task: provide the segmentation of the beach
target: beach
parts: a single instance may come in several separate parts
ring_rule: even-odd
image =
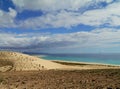
[[[120,89],[120,66],[111,65],[107,64],[96,63],[82,62],[69,61],[51,60],[47,60],[33,56],[15,52],[6,52],[2,51],[1,53],[0,51],[0,89]]]
[[[77,70],[92,69],[120,69],[120,66],[111,65],[105,64],[96,63],[82,62],[66,61],[52,60],[48,60],[38,57],[25,54],[16,52],[12,52],[2,51],[0,53],[0,70],[1,72],[14,71],[33,71],[48,70],[52,69],[59,70]]]

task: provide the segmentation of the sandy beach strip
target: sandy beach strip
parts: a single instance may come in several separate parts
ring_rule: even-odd
[[[61,64],[67,66],[63,69],[75,69],[79,70],[90,69],[120,69],[120,65],[104,64],[100,63],[83,62],[69,61],[65,61],[61,60],[63,61],[59,60],[50,60],[53,62]]]
[[[55,59],[57,60],[47,60],[53,62],[64,65],[64,69],[81,69],[79,70],[84,69],[114,69],[118,68],[119,70],[120,66],[120,65],[108,64],[103,63],[89,62],[83,62],[73,61],[59,60]],[[42,56],[38,56],[38,55],[36,56],[40,58],[41,59],[46,60],[48,59],[43,59]]]

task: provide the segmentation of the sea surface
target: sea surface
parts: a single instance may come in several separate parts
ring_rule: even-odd
[[[120,54],[46,54],[42,55],[44,54],[40,55],[41,54],[38,55],[37,53],[37,56],[41,57],[48,60],[57,60],[70,61],[83,62],[98,63],[109,64],[116,65],[120,65]]]

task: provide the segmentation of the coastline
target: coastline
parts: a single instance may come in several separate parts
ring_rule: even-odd
[[[96,63],[82,62],[68,61],[54,60],[50,60],[53,62],[64,65],[64,69],[60,69],[63,70],[87,70],[100,69],[120,69],[120,66],[112,65],[106,64]]]
[[[64,65],[64,69],[62,68],[61,70],[86,70],[91,69],[89,70],[96,69],[120,69],[120,65],[108,64],[104,63],[90,62],[85,62],[73,61],[59,60],[55,59],[57,60],[50,60],[49,61]],[[46,59],[42,57],[44,55],[40,56],[36,56],[41,59],[47,60],[49,59]]]
[[[76,64],[80,65],[78,64],[89,65],[95,65],[108,66],[116,66],[120,67],[120,65],[110,64],[101,63],[93,62],[85,62],[73,61],[60,60],[49,60],[54,62],[58,62],[71,63]],[[47,60],[46,58],[45,60]]]
[[[81,61],[75,61],[72,59],[73,60],[69,59],[71,60],[67,59],[63,60],[65,59],[60,60],[62,59],[56,59],[58,58],[54,59],[51,59],[43,58],[47,55],[33,55],[35,56],[39,58],[40,58],[51,61],[55,61],[62,62],[74,63],[78,63],[82,64],[80,63],[85,64],[98,65],[102,65],[115,66],[120,66],[119,64],[111,63],[97,62],[89,62],[85,61],[87,62]]]

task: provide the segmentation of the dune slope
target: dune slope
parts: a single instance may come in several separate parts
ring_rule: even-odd
[[[4,72],[5,71],[22,71],[27,70],[25,71],[30,70],[43,70],[54,69],[58,69],[63,67],[63,65],[59,64],[46,60],[41,59],[36,57],[27,55],[25,54],[14,52],[0,51],[0,71]]]

